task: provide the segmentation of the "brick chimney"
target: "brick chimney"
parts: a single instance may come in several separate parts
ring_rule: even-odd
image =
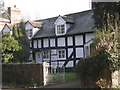
[[[16,5],[13,6],[15,7],[9,7],[8,9],[8,13],[10,16],[10,20],[11,24],[13,24],[20,23],[21,19],[21,17],[20,13],[21,13],[20,9],[16,7]]]

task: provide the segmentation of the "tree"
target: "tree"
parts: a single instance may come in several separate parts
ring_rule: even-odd
[[[5,18],[10,19],[10,15],[9,15],[7,10],[5,10],[5,5],[3,0],[0,0],[0,17],[1,17]]]
[[[14,54],[14,61],[17,61],[22,63],[27,61],[29,57],[29,51],[30,53],[29,45],[29,41],[26,34],[25,30],[25,26],[23,22],[22,22],[18,24],[13,27],[13,38],[14,36],[17,41],[18,39],[19,45],[23,48],[21,50],[15,53]]]
[[[20,50],[21,48],[19,45],[18,41],[13,38],[15,37],[10,36],[10,33],[4,33],[3,36],[2,41],[1,45],[2,43],[2,62],[5,63],[12,62],[12,60],[14,57],[14,55],[13,55],[15,52]]]
[[[4,11],[4,4],[3,0],[0,0],[0,14],[1,16]]]
[[[120,2],[94,2],[92,3],[93,9],[93,17],[95,20],[95,27],[100,28],[101,28],[105,25],[107,24],[107,18],[109,17],[113,19],[115,19],[116,14],[120,15],[120,11],[119,13],[120,7]]]

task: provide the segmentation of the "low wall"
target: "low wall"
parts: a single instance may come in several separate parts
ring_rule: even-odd
[[[43,85],[43,64],[3,64],[2,67],[2,83],[11,84],[21,85],[30,86],[34,85],[39,86]]]

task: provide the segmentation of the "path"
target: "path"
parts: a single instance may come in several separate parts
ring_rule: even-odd
[[[80,81],[74,81],[65,83],[61,84],[53,85],[42,87],[45,88],[80,88]]]

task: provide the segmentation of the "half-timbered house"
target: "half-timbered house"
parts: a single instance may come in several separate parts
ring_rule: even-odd
[[[92,38],[94,38],[94,32],[93,28],[94,24],[94,20],[92,17],[92,12],[93,11],[90,10],[86,11],[70,14],[62,16],[55,17],[41,20],[37,20],[34,22],[37,22],[42,23],[38,29],[39,29],[33,36],[31,39],[31,46],[33,58],[34,59],[36,63],[40,63],[46,61],[44,62],[49,62],[51,66],[52,65],[62,67],[62,66],[69,67],[74,67],[80,58],[82,58],[90,55],[90,45],[92,42]],[[30,30],[32,29],[28,29],[26,30]]]

